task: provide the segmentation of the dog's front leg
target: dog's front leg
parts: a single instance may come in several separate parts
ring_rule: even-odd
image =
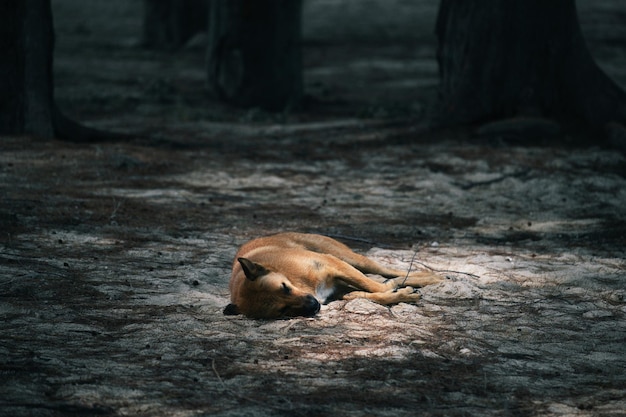
[[[371,293],[363,291],[355,291],[348,293],[343,296],[343,300],[353,300],[359,298],[365,298],[382,305],[389,305],[404,302],[412,303],[417,301],[422,297],[412,287],[404,287],[396,290],[390,290],[383,292],[377,292]]]
[[[385,305],[394,304],[402,302],[415,302],[420,299],[420,294],[415,292],[412,287],[405,283],[402,289],[397,287],[403,284],[404,278],[398,278],[390,279],[384,282],[379,282],[366,276],[360,271],[347,263],[331,258],[329,262],[326,264],[327,268],[324,272],[327,280],[335,283],[340,282],[356,290],[343,295],[342,299],[349,300],[360,298],[365,298],[380,304]],[[418,275],[412,274],[408,278],[417,278],[421,284],[426,279],[432,279],[432,274],[426,273]]]
[[[389,280],[394,283],[395,287],[422,287],[427,285],[436,284],[441,282],[445,279],[443,277],[437,274],[427,271],[419,271],[410,273],[408,276],[398,276],[397,278],[393,278]]]

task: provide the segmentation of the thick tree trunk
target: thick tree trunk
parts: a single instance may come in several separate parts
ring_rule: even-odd
[[[142,42],[144,46],[159,49],[175,49],[180,47],[192,37],[202,31],[206,30],[208,15],[209,0],[144,0],[143,33]]]
[[[210,11],[208,57],[208,75],[209,83],[219,98],[229,103],[246,107],[259,107],[267,110],[278,111],[297,105],[302,95],[302,73],[300,36],[301,26],[301,0],[212,0]]]
[[[612,121],[625,121],[626,94],[598,68],[587,49],[578,21],[574,0],[441,0],[436,29],[439,42],[438,57],[441,82],[440,90],[441,106],[439,115],[443,123],[462,123],[486,121],[520,115],[539,115],[556,119],[581,122],[593,128],[600,128]]]
[[[53,120],[52,50],[53,36],[50,0],[0,1],[0,52],[1,56],[0,63],[0,132],[15,134],[31,134],[42,137],[49,138],[54,135]]]
[[[50,0],[23,0],[19,1],[0,1],[0,78],[0,134],[28,134],[43,138],[57,137],[74,141],[94,141],[128,139],[127,135],[106,132],[82,126],[62,114],[54,103],[52,70],[54,35]]]

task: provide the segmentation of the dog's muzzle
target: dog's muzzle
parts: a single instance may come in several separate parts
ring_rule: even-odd
[[[311,295],[307,295],[303,306],[303,315],[309,317],[315,316],[320,310],[320,304],[317,299],[313,296]]]

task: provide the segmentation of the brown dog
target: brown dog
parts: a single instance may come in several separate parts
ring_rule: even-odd
[[[443,278],[431,272],[412,272],[407,277],[406,272],[384,267],[364,256],[355,253],[345,245],[331,238],[319,235],[295,233],[283,233],[253,240],[243,245],[235,256],[229,288],[231,293],[231,303],[223,310],[226,315],[242,314],[254,318],[277,318],[283,316],[313,316],[320,310],[320,304],[335,299],[351,300],[357,298],[366,298],[383,305],[416,301],[420,297],[411,287],[439,283]],[[376,274],[389,279],[383,282],[367,277],[363,273]]]

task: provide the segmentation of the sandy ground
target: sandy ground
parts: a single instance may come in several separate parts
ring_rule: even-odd
[[[619,416],[626,410],[626,158],[617,150],[571,144],[566,135],[548,140],[532,135],[477,137],[468,129],[426,132],[420,123],[437,84],[431,26],[437,3],[396,1],[405,11],[394,25],[383,25],[396,15],[377,9],[358,25],[353,23],[364,11],[347,0],[331,14],[333,2],[319,1],[330,18],[320,19],[320,5],[310,1],[304,11],[311,17],[305,28],[308,104],[301,112],[275,115],[220,106],[205,93],[202,51],[192,46],[172,54],[139,49],[140,2],[53,0],[59,42],[56,58],[57,100],[70,115],[91,125],[139,135],[132,142],[80,145],[22,137],[0,138],[0,416],[328,416],[456,416],[479,415],[558,416]],[[364,300],[332,302],[314,318],[267,321],[223,316],[231,261],[238,246],[249,238],[284,230],[324,233],[338,238],[359,251],[398,268],[431,268],[448,277],[444,283],[422,289],[423,301],[386,308]],[[622,85],[626,84],[623,26],[625,11],[619,2],[581,2],[583,26],[600,64]],[[329,25],[332,16],[343,16],[347,23]],[[412,38],[408,22],[421,29]],[[363,31],[364,22],[377,30]]]

